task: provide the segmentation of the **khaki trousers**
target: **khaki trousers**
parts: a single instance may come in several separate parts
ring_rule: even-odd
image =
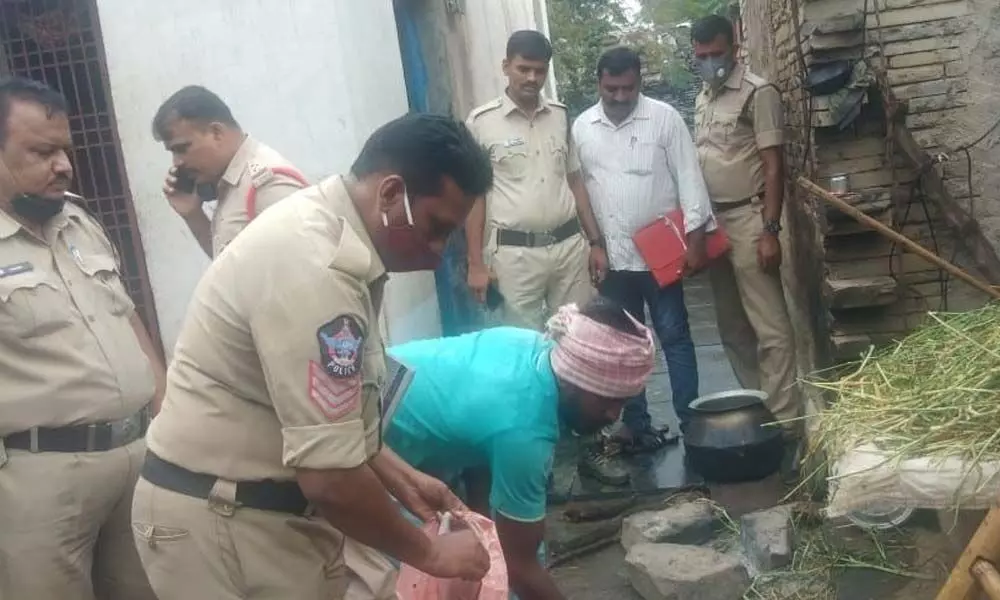
[[[492,267],[497,280],[499,290],[504,299],[503,324],[542,331],[548,315],[564,304],[576,303],[583,307],[596,293],[591,283],[589,272],[589,245],[581,234],[576,234],[568,239],[547,247],[532,248],[511,246],[498,246],[493,256]]]
[[[745,388],[762,390],[769,395],[768,407],[778,420],[794,419],[802,415],[802,402],[796,386],[796,366],[794,336],[779,274],[762,271],[757,262],[757,243],[763,232],[761,205],[756,201],[750,205],[729,210],[715,215],[731,240],[732,250],[728,257],[718,261],[709,269],[721,340],[740,385]],[[797,437],[802,426],[797,422],[785,425],[786,435]]]
[[[160,600],[191,600],[197,598],[217,600],[338,600],[344,597],[348,582],[348,575],[343,556],[344,536],[323,520],[245,508],[234,508],[235,484],[220,481],[214,489],[212,502],[165,490],[141,478],[136,486],[132,515],[132,524],[136,545],[150,582]]]
[[[137,555],[131,532],[130,515],[133,488],[144,457],[144,442],[140,440],[125,447],[105,452],[73,453],[34,453],[7,449],[6,461],[0,444],[0,600],[156,600],[150,588]]]
[[[345,540],[344,551],[344,557],[349,573],[349,583],[345,596],[345,600],[396,600],[396,583],[398,571],[391,561],[378,551],[349,538]]]

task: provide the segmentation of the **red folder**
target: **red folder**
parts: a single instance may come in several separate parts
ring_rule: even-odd
[[[633,235],[633,241],[660,287],[666,287],[682,279],[686,261],[687,247],[683,212],[679,209],[669,213],[641,229]],[[706,233],[706,249],[709,260],[718,259],[730,250],[730,242],[723,229],[718,224],[714,230]]]

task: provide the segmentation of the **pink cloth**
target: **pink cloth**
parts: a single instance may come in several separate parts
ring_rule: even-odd
[[[396,591],[399,600],[507,600],[508,596],[507,568],[494,522],[478,513],[466,512],[453,515],[445,515],[442,522],[433,521],[426,524],[423,529],[428,536],[435,537],[451,530],[451,520],[458,520],[473,531],[488,551],[491,565],[488,572],[481,582],[471,582],[455,579],[438,579],[405,564],[401,568],[397,581]]]
[[[597,322],[582,314],[574,303],[560,308],[546,325],[548,336],[557,342],[551,356],[553,369],[560,378],[594,394],[610,398],[625,398],[635,396],[643,390],[654,365],[655,347],[651,331],[626,312],[641,335],[632,335]]]

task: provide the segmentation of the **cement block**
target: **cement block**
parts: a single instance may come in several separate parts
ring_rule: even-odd
[[[770,571],[784,567],[791,563],[794,551],[791,507],[780,506],[773,508],[744,515],[741,519],[741,544],[752,571],[756,574]]]
[[[667,542],[683,544],[700,544],[706,542],[712,537],[716,517],[709,503],[701,501],[694,501],[677,505],[663,510],[642,512],[631,515],[622,521],[621,544],[626,551],[639,543],[660,543]]]
[[[738,557],[721,553],[702,547],[671,544],[637,544],[626,555],[626,572],[631,585],[646,600],[739,600],[746,592],[750,584],[750,577]]]

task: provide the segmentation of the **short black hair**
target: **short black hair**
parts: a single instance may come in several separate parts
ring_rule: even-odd
[[[604,296],[597,296],[580,309],[581,314],[597,322],[617,330],[631,335],[642,336],[634,321],[620,304]]]
[[[715,40],[719,35],[723,35],[731,47],[735,42],[733,26],[732,22],[724,16],[714,14],[699,19],[691,26],[691,36],[692,42],[707,44]]]
[[[616,47],[606,51],[600,56],[597,66],[597,76],[599,81],[605,72],[612,76],[618,76],[630,71],[634,71],[637,75],[641,75],[641,62],[639,54],[630,48],[624,47]]]
[[[0,78],[0,146],[6,143],[7,132],[7,124],[10,113],[12,100],[35,103],[45,108],[48,117],[58,114],[68,114],[68,105],[64,96],[44,83],[26,78],[13,76]]]
[[[171,95],[158,109],[153,119],[152,128],[154,137],[158,142],[166,139],[169,133],[168,128],[172,121],[176,119],[182,119],[205,124],[217,122],[236,129],[240,128],[227,104],[216,94],[201,86],[191,85],[183,88]]]
[[[507,60],[511,60],[519,56],[527,60],[549,62],[553,54],[551,43],[542,33],[534,30],[520,30],[513,33],[509,38],[506,47]]]
[[[493,186],[493,170],[488,152],[479,144],[465,125],[448,116],[419,113],[411,113],[381,126],[368,138],[351,168],[351,174],[359,179],[378,172],[395,172],[402,177],[411,196],[437,195],[441,190],[444,176],[450,177],[465,194],[477,197],[486,194]]]

